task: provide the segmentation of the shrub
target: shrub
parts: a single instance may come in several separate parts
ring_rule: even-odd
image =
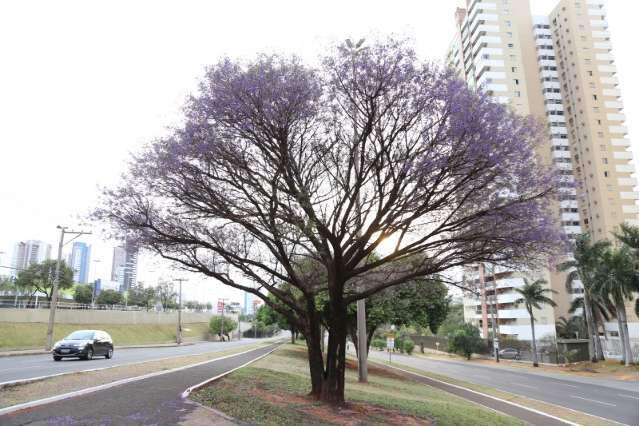
[[[473,353],[479,353],[482,349],[482,344],[483,342],[480,336],[479,329],[470,324],[463,324],[452,331],[449,337],[449,346],[448,351],[452,353],[456,353],[464,356],[468,359],[470,359]]]
[[[217,335],[223,334],[228,335],[237,328],[237,323],[232,318],[220,316],[216,315],[217,316],[212,316],[209,322],[209,329],[212,334]]]
[[[375,348],[379,350],[384,350],[386,347],[386,341],[380,338],[375,338],[371,343],[371,345]]]
[[[405,352],[409,355],[412,355],[415,345],[413,341],[409,338],[407,337],[403,342],[403,348]]]

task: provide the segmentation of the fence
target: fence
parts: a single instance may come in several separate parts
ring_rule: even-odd
[[[99,304],[84,304],[66,301],[58,301],[56,305],[56,309],[78,310],[94,310],[139,311],[157,311],[155,306],[147,308],[142,306],[117,304],[113,305]],[[49,309],[50,305],[49,301],[45,299],[20,299],[16,300],[0,299],[0,309],[4,308],[21,309]],[[195,309],[190,309],[183,306],[182,309],[183,312],[208,312],[213,313],[213,310]],[[166,312],[177,312],[177,309],[168,309],[160,309]]]
[[[588,340],[580,339],[559,339],[555,340],[539,340],[537,343],[537,354],[539,362],[555,364],[575,362],[588,360]],[[443,351],[448,351],[448,341],[447,337],[410,335],[410,337],[421,350],[426,348]],[[519,349],[522,360],[532,361],[533,355],[531,348],[531,342],[522,340],[505,339],[500,342],[500,348],[503,349],[507,347],[512,348]],[[492,342],[488,342],[480,355],[490,356],[494,353]],[[637,347],[637,352],[639,352],[639,341]]]
[[[619,338],[612,337],[607,339],[601,339],[602,347],[604,353],[605,359],[615,359],[619,360],[622,359],[622,344]],[[639,362],[639,339],[630,339],[634,362]]]

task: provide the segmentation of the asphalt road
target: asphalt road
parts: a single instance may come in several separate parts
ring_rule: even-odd
[[[639,383],[566,376],[555,374],[546,374],[526,372],[515,368],[486,366],[475,363],[426,359],[422,357],[411,357],[393,354],[392,359],[393,364],[401,368],[402,364],[422,370],[480,385],[486,386],[565,407],[629,425],[639,425]],[[388,353],[371,350],[370,355],[371,359],[388,361]]]
[[[203,365],[126,384],[10,414],[0,417],[2,426],[32,424],[75,425],[175,425],[185,420],[198,407],[179,397],[181,393],[189,387],[246,363],[270,351],[275,345],[269,345],[244,354],[211,362]]]
[[[115,350],[113,359],[108,360],[101,357],[97,357],[90,361],[79,360],[74,358],[64,359],[56,363],[49,354],[35,355],[25,355],[5,357],[0,357],[0,383],[62,373],[71,372],[89,369],[115,366],[169,357],[215,352],[256,343],[259,339],[243,339],[239,341],[223,342],[201,342],[191,345],[176,347],[136,348]]]

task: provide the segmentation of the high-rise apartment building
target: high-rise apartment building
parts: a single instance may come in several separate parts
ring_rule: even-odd
[[[580,183],[578,204],[584,228],[596,239],[611,239],[612,234],[621,222],[639,226],[639,214],[637,183],[630,144],[619,83],[605,11],[601,0],[560,0],[550,15],[548,21],[556,53],[567,126],[576,176]],[[639,320],[635,314],[634,303],[628,302],[627,307],[629,332],[635,343],[639,343]],[[606,333],[617,337],[617,323],[613,322],[606,325]]]
[[[136,282],[137,276],[137,268],[138,248],[136,244],[129,240],[127,240],[123,246],[114,247],[112,264],[111,281],[119,282],[119,292],[127,292]]]
[[[539,161],[553,162],[562,177],[558,202],[555,206],[557,220],[569,237],[587,231],[596,239],[611,238],[611,231],[622,222],[637,223],[636,182],[630,175],[635,171],[630,164],[633,155],[627,150],[629,142],[625,137],[622,108],[603,8],[600,0],[561,0],[550,17],[532,17],[528,0],[467,0],[467,8],[457,10],[455,17],[457,31],[448,54],[448,62],[471,87],[483,91],[520,114],[531,115],[548,127],[548,143],[538,148]],[[489,333],[490,313],[498,314],[499,333],[525,339],[530,336],[530,320],[514,303],[516,296],[514,289],[522,285],[525,277],[531,280],[543,277],[557,293],[552,297],[558,305],[555,309],[547,307],[536,313],[538,336],[554,335],[554,321],[561,316],[568,316],[569,303],[582,292],[580,281],[573,282],[573,292],[565,291],[565,275],[550,270],[521,272],[497,268],[489,274],[485,265],[465,270],[466,283],[470,287],[476,287],[478,296],[469,292],[465,298],[465,317],[480,326],[485,336]],[[615,335],[616,324],[609,324],[611,336]],[[638,323],[634,317],[635,336],[639,337]]]
[[[84,284],[88,283],[91,251],[91,246],[83,242],[74,242],[72,248],[69,258],[69,266],[73,271],[73,278],[74,282]]]
[[[31,265],[43,262],[51,258],[51,245],[41,241],[29,240],[16,243],[13,252],[11,275],[15,277],[22,270],[27,268]]]

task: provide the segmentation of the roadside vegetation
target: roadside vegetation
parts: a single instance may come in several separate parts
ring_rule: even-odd
[[[172,324],[153,325],[149,324],[56,324],[54,332],[54,340],[58,341],[76,329],[98,329],[106,331],[111,335],[116,346],[170,343],[174,343],[176,336],[176,326]],[[46,341],[47,323],[18,323],[0,322],[0,351],[5,351],[29,349],[42,349]],[[202,340],[206,338],[208,329],[208,323],[192,323],[183,325],[183,337],[187,339]]]
[[[267,425],[290,425],[294,424],[317,425],[340,424],[386,424],[392,418],[394,423],[411,425],[434,423],[440,425],[470,424],[477,425],[513,425],[524,424],[515,419],[484,408],[429,386],[410,381],[371,364],[369,372],[369,384],[363,386],[357,382],[356,364],[347,361],[345,404],[337,406],[320,402],[308,395],[310,383],[306,350],[302,345],[288,345],[279,349],[267,357],[247,367],[241,369],[207,387],[192,394],[191,398],[205,405],[221,411],[244,423]]]

